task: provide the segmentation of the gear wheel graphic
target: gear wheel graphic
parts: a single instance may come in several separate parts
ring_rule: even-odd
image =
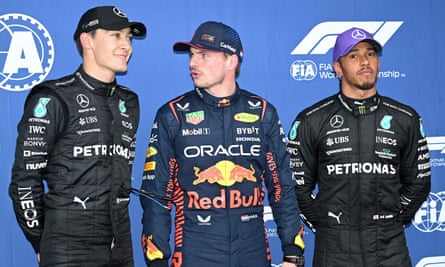
[[[54,43],[49,33],[42,23],[27,15],[16,13],[12,13],[8,14],[0,15],[0,88],[10,91],[21,91],[28,90],[45,79],[52,68],[54,61]],[[13,35],[17,32],[26,32],[31,34],[34,43],[28,47],[35,49],[35,53],[38,57],[38,63],[42,66],[39,66],[42,71],[36,72],[30,72],[30,69],[17,62],[17,66],[14,66],[17,71],[5,73],[6,66],[5,65],[9,50],[12,45]]]

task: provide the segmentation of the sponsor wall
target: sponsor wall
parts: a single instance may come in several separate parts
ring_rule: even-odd
[[[404,0],[366,2],[355,0],[322,1],[268,0],[246,1],[233,0],[219,1],[192,0],[186,1],[173,0],[153,1],[134,0],[128,1],[84,1],[16,0],[3,2],[0,11],[0,113],[3,119],[0,134],[1,183],[0,206],[0,266],[38,266],[31,247],[27,242],[16,222],[7,192],[15,148],[16,126],[21,115],[24,100],[31,87],[45,79],[53,79],[74,71],[80,63],[80,57],[76,51],[72,36],[80,15],[90,7],[105,4],[117,5],[133,20],[143,21],[148,27],[147,38],[134,41],[134,53],[127,73],[118,77],[119,82],[135,90],[140,96],[142,113],[133,178],[133,187],[140,187],[144,156],[155,111],[162,103],[193,87],[188,72],[188,56],[173,54],[172,46],[175,41],[189,40],[193,32],[200,23],[209,20],[221,21],[234,27],[241,36],[245,55],[239,79],[240,85],[265,97],[276,106],[287,131],[294,116],[303,108],[320,99],[337,91],[338,82],[333,74],[332,63],[332,48],[337,34],[352,26],[364,27],[384,45],[378,84],[379,92],[411,105],[421,114],[428,137],[432,166],[432,190],[428,199],[416,214],[412,224],[406,228],[408,243],[414,265],[418,267],[445,266],[445,141],[444,90],[445,32],[442,27],[445,2],[437,0],[420,1]],[[143,266],[142,252],[140,247],[141,209],[137,197],[133,195],[131,205],[132,228],[136,266]],[[266,226],[272,248],[273,266],[280,266],[281,252],[270,208],[265,208]],[[307,266],[312,266],[313,234],[307,230],[305,234]]]

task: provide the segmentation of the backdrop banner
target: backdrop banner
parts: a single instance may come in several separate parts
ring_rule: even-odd
[[[116,5],[133,20],[143,22],[147,27],[147,37],[133,42],[133,52],[128,72],[117,77],[119,83],[137,92],[141,103],[141,117],[133,176],[133,187],[140,187],[145,156],[155,112],[164,102],[194,87],[188,69],[188,56],[173,53],[172,45],[177,41],[189,40],[199,24],[207,20],[221,21],[235,28],[240,34],[244,49],[244,58],[238,80],[240,86],[267,98],[277,108],[286,132],[298,112],[315,102],[338,91],[338,81],[333,72],[332,49],[337,35],[351,26],[361,27],[372,33],[383,46],[378,84],[379,93],[396,99],[413,107],[421,114],[429,145],[432,165],[432,186],[430,195],[418,211],[410,226],[406,228],[407,240],[414,267],[445,266],[445,92],[445,48],[445,32],[443,28],[445,1],[436,0],[416,1],[410,0],[378,1],[340,0],[301,1],[289,0],[272,1],[266,0],[247,1],[233,0],[218,1],[190,0],[186,1],[174,0],[81,1],[16,0],[2,2],[0,12],[0,114],[4,114],[0,134],[0,187],[3,192],[0,196],[0,266],[16,267],[39,266],[31,246],[24,237],[16,221],[7,191],[11,176],[18,123],[23,111],[24,100],[33,86],[45,80],[58,78],[74,72],[82,61],[73,41],[73,33],[80,17],[87,9],[99,5]],[[137,196],[132,196],[130,209],[136,266],[145,266],[140,242],[142,210]],[[281,266],[281,249],[271,210],[267,202],[264,217],[271,247],[273,267]],[[312,266],[314,234],[306,228],[305,237],[307,266]]]

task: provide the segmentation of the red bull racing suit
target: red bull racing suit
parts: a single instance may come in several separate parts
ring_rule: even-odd
[[[143,230],[142,243],[147,264],[151,266],[167,266],[168,258],[172,257],[171,266],[195,267],[200,266],[225,267],[269,267],[271,258],[263,218],[263,202],[266,194],[264,184],[268,191],[268,199],[278,226],[278,232],[282,242],[282,248],[285,255],[301,255],[303,247],[298,207],[295,196],[295,182],[292,178],[285,142],[285,136],[275,108],[263,99],[238,87],[234,95],[224,98],[217,98],[200,89],[193,90],[165,104],[158,110],[153,127],[144,167],[142,189],[153,194],[171,199],[166,203],[142,197],[143,215]],[[169,242],[171,227],[170,207],[175,204],[175,237],[173,254]]]
[[[361,267],[373,267],[377,266],[400,267],[412,266],[407,249],[403,225],[409,224],[415,213],[429,194],[430,186],[430,168],[428,148],[420,117],[412,108],[389,98],[378,95],[360,102],[349,99],[341,94],[336,94],[302,111],[294,121],[290,131],[288,149],[291,155],[291,162],[297,182],[298,202],[302,216],[315,232],[315,249],[313,266],[318,267]]]
[[[89,76],[80,69],[72,75],[53,81],[48,81],[33,88],[26,101],[23,117],[18,126],[17,146],[9,191],[12,199],[18,222],[36,252],[40,254],[40,266],[133,266],[133,258],[128,209],[131,171],[134,155],[136,131],[139,119],[139,106],[137,94],[115,83],[103,83]],[[45,178],[48,191],[43,190]]]

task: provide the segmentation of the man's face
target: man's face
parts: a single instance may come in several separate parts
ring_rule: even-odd
[[[367,42],[360,42],[352,48],[350,52],[339,59],[339,61],[334,63],[334,68],[336,73],[341,79],[342,92],[350,93],[360,91],[370,91],[369,94],[374,94],[376,90],[376,82],[379,70],[379,58],[373,46]]]
[[[132,53],[132,35],[129,28],[125,28],[120,30],[112,31],[101,29],[97,29],[95,35],[91,37],[91,42],[90,42],[94,57],[93,61],[98,71],[117,73],[118,72],[126,72],[128,67],[127,63]]]
[[[222,52],[198,49],[191,47],[190,50],[190,59],[189,64],[191,76],[193,80],[196,87],[211,90],[217,88],[224,83],[228,69],[229,65],[228,60],[228,56]]]

